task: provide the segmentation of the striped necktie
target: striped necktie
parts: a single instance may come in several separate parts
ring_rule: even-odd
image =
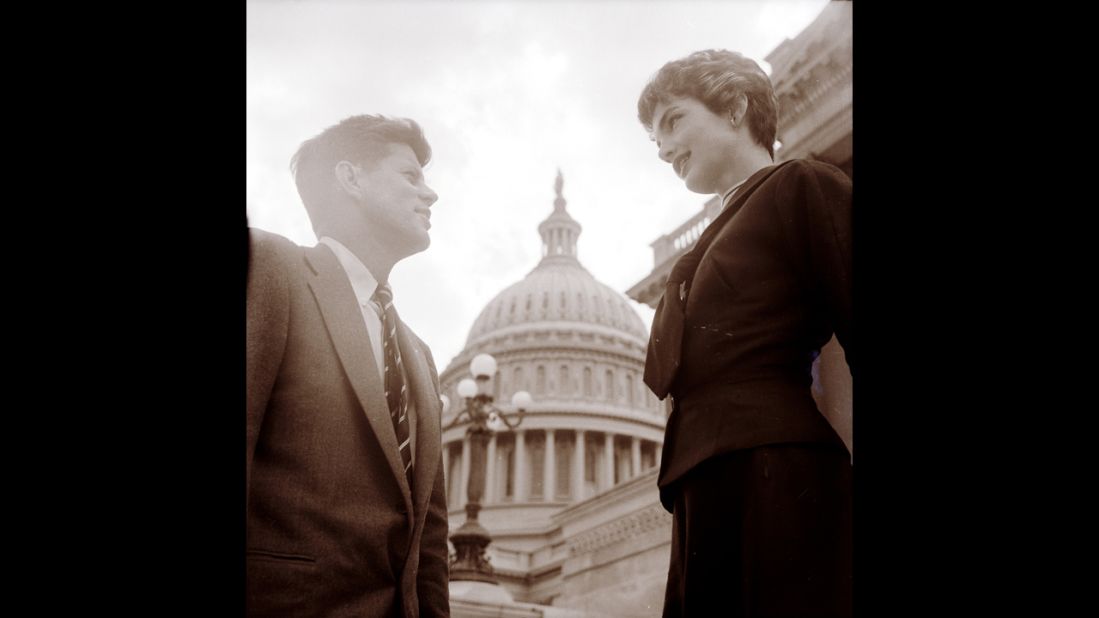
[[[401,361],[401,357],[396,335],[397,317],[393,304],[391,287],[387,283],[379,285],[373,296],[373,300],[382,308],[383,351],[385,360],[384,386],[386,398],[396,435],[401,457],[410,488],[412,484],[412,462],[409,426],[407,415],[408,409],[407,391]]]

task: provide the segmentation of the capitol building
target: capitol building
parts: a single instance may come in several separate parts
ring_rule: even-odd
[[[553,210],[537,228],[542,240],[542,259],[523,279],[500,292],[474,321],[464,348],[440,375],[441,390],[454,403],[442,419],[445,428],[462,408],[456,385],[469,375],[469,363],[476,354],[491,353],[498,365],[491,387],[498,407],[507,412],[512,393],[525,389],[534,397],[517,430],[494,433],[487,446],[484,493],[479,521],[494,537],[486,552],[501,588],[495,599],[518,608],[527,603],[589,610],[597,615],[624,610],[623,603],[638,606],[627,615],[660,613],[667,567],[670,517],[656,501],[655,481],[666,418],[665,407],[642,382],[648,330],[625,296],[595,279],[578,259],[577,242],[582,226],[569,215],[562,192],[563,178],[558,172]],[[464,522],[471,447],[466,432],[469,422],[459,422],[442,433],[451,531]],[[461,585],[452,583],[456,616],[462,602]]]

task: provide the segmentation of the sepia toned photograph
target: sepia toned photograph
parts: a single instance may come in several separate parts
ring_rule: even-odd
[[[853,2],[831,0],[453,1],[252,0],[246,3],[246,286],[245,605],[248,616],[481,617],[835,617],[852,615],[853,384],[852,377]]]

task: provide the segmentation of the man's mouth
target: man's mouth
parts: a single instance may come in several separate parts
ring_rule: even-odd
[[[423,220],[426,227],[430,229],[431,225],[430,220],[431,215],[430,210],[426,209],[416,209],[416,213],[421,216]]]

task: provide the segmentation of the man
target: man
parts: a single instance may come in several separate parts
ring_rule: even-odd
[[[773,156],[777,120],[776,101],[769,78],[752,60],[728,50],[704,50],[665,64],[644,89],[638,103],[639,119],[657,143],[658,154],[693,192],[722,195],[722,211],[674,266],[653,321],[644,380],[660,400],[672,395],[674,405],[667,423],[658,482],[662,504],[674,515],[672,547],[664,616],[838,617],[851,615],[851,464],[845,445],[815,405],[811,392],[811,361],[834,332],[851,363],[851,182],[839,168],[816,161],[792,160],[775,165]]]
[[[429,247],[430,208],[438,197],[425,183],[422,170],[432,152],[416,122],[362,114],[344,120],[303,143],[291,162],[297,187],[320,243],[312,248],[299,247],[283,237],[251,229],[247,291],[247,533],[247,607],[249,616],[448,616],[448,532],[441,458],[439,381],[429,349],[397,317],[388,278],[397,261]]]

